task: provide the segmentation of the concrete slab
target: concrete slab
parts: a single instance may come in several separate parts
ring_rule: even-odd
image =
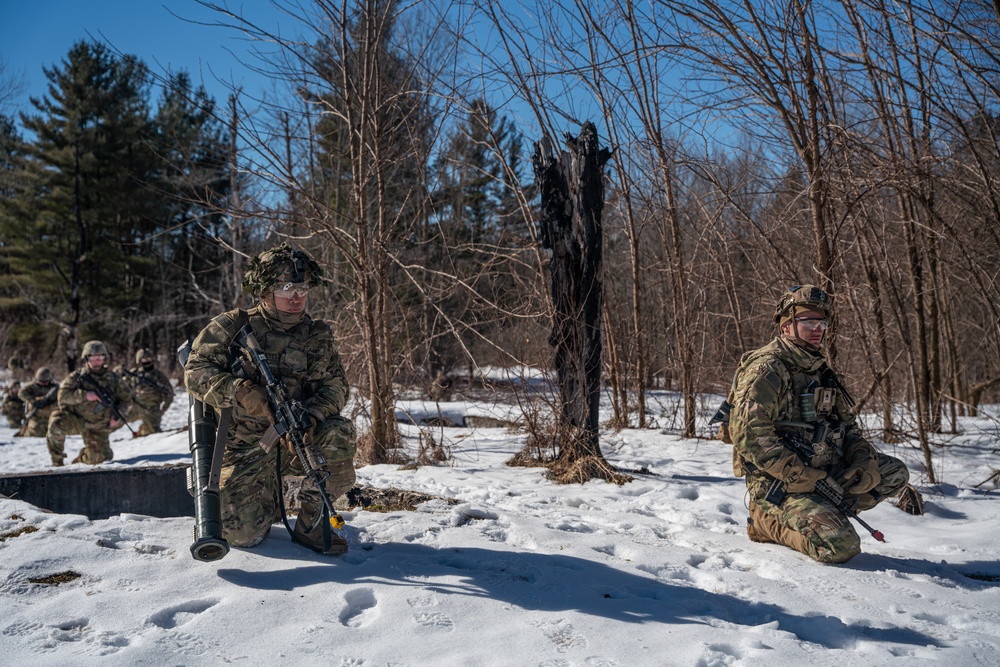
[[[157,517],[194,516],[194,502],[187,490],[186,472],[188,465],[137,468],[131,467],[65,471],[56,470],[15,475],[0,475],[0,495],[25,501],[37,507],[59,513],[82,514],[91,519],[104,519],[124,513],[130,513]]]

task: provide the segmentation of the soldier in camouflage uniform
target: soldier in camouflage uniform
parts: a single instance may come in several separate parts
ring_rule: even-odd
[[[102,403],[98,388],[105,393],[121,415],[126,415],[131,405],[131,397],[127,387],[109,367],[110,356],[104,343],[96,340],[86,342],[82,351],[83,366],[64,378],[59,386],[57,407],[50,416],[47,435],[48,447],[53,466],[63,466],[65,458],[64,446],[67,435],[82,434],[84,447],[73,461],[94,465],[114,458],[109,441],[110,433],[123,425],[124,421],[117,419],[111,407]]]
[[[24,415],[24,403],[19,397],[19,393],[21,386],[20,382],[15,380],[10,382],[3,396],[2,402],[0,402],[0,409],[6,417],[10,428],[20,428]]]
[[[58,385],[54,380],[54,375],[49,367],[41,367],[35,373],[33,381],[22,387],[18,395],[24,402],[26,411],[25,416],[26,421],[16,436],[45,437],[47,433],[47,427],[50,416],[56,406]]]
[[[251,547],[261,542],[281,515],[277,498],[279,482],[274,458],[281,452],[281,475],[303,475],[302,467],[283,442],[268,453],[258,443],[273,419],[265,391],[251,379],[244,379],[231,371],[233,337],[248,323],[267,355],[267,362],[291,399],[300,402],[313,422],[305,439],[325,456],[329,478],[324,485],[332,500],[349,491],[355,480],[353,461],[356,448],[354,424],[340,415],[350,390],[329,324],[312,318],[305,312],[309,290],[321,281],[320,267],[303,252],[282,244],[252,259],[241,287],[259,300],[249,311],[232,310],[215,317],[195,339],[185,369],[185,383],[190,394],[216,409],[233,409],[223,461],[220,494],[224,537],[232,546]],[[347,541],[330,530],[327,521],[317,520],[324,506],[314,485],[307,477],[298,495],[301,506],[294,528],[295,538],[313,549],[334,554],[347,552]]]
[[[141,420],[141,424],[133,437],[138,437],[161,432],[161,418],[173,401],[174,393],[168,377],[155,367],[155,355],[152,350],[143,348],[137,351],[135,357],[135,366],[129,370],[122,366],[115,369],[129,389],[132,396],[132,407],[127,416],[129,421]]]
[[[734,379],[729,431],[734,447],[734,473],[746,477],[749,497],[748,535],[752,541],[781,543],[824,563],[845,563],[861,551],[859,535],[843,514],[814,493],[817,480],[825,479],[861,512],[904,489],[910,475],[901,460],[882,454],[866,439],[857,424],[852,400],[820,349],[833,310],[832,297],[817,287],[805,285],[792,287],[782,296],[773,317],[781,332],[771,343],[744,356]],[[807,462],[781,442],[784,433],[811,444],[814,454]],[[774,479],[782,482],[788,497],[766,497]]]

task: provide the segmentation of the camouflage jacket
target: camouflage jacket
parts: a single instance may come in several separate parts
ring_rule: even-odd
[[[165,412],[172,402],[174,397],[174,392],[169,380],[165,374],[155,368],[148,370],[141,367],[130,369],[119,367],[114,370],[119,374],[131,393],[134,404],[143,409]]]
[[[829,427],[828,436],[812,446],[816,453],[809,463],[813,467],[829,469],[846,461],[857,461],[878,456],[876,450],[862,434],[842,386],[822,355],[806,348],[793,339],[780,336],[767,345],[744,356],[734,379],[732,409],[728,429],[734,446],[734,473],[741,477],[754,467],[784,481],[803,466],[797,455],[781,443],[782,434],[792,434],[807,443],[812,442],[814,430],[824,424]],[[812,397],[817,395],[807,389],[814,381],[825,393],[816,408],[816,415],[803,415],[803,394]]]
[[[110,429],[109,424],[114,415],[112,409],[98,401],[89,401],[86,397],[87,392],[95,390],[91,381],[97,384],[110,396],[122,415],[127,414],[132,402],[131,395],[127,387],[117,374],[109,369],[97,374],[84,367],[76,370],[63,379],[59,386],[57,411],[73,414],[83,421],[88,429],[95,430],[106,428]]]
[[[191,395],[216,408],[233,408],[230,436],[248,443],[255,443],[267,428],[270,422],[247,415],[233,398],[242,381],[232,368],[233,359],[232,342],[242,325],[248,321],[266,354],[268,364],[291,398],[300,402],[316,422],[340,414],[348,398],[349,390],[345,371],[335,344],[331,327],[326,322],[311,319],[307,314],[298,324],[287,327],[267,315],[258,305],[248,311],[232,310],[216,317],[201,331],[194,341],[185,368],[185,384]]]
[[[35,409],[44,399],[50,390],[54,388],[58,389],[58,385],[53,383],[46,385],[41,385],[36,381],[32,381],[22,387],[17,396],[24,401],[26,414]],[[56,407],[57,403],[57,394],[53,394],[45,407],[41,407],[33,416],[33,418],[40,419],[46,419]]]

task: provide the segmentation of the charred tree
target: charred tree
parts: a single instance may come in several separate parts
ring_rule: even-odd
[[[542,247],[551,251],[550,267],[553,320],[549,343],[554,349],[554,361],[559,387],[559,412],[556,427],[559,452],[552,469],[559,481],[579,481],[599,477],[622,483],[619,476],[607,463],[600,449],[598,415],[602,366],[603,268],[602,216],[604,203],[604,167],[611,155],[610,151],[600,147],[595,126],[588,122],[582,128],[578,138],[566,135],[567,151],[556,154],[552,141],[547,137],[536,143],[533,164],[541,199],[539,230]]]

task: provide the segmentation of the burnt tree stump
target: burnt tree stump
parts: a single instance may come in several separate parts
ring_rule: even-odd
[[[534,145],[533,165],[541,197],[540,234],[542,247],[550,250],[551,293],[554,310],[553,324],[549,342],[554,348],[554,363],[557,375],[561,405],[559,432],[565,436],[558,457],[565,466],[585,457],[603,457],[599,444],[598,412],[602,367],[603,257],[602,216],[604,201],[604,167],[611,155],[611,151],[600,147],[595,126],[588,122],[582,127],[579,137],[565,136],[567,151],[556,154],[553,142],[546,136]]]

